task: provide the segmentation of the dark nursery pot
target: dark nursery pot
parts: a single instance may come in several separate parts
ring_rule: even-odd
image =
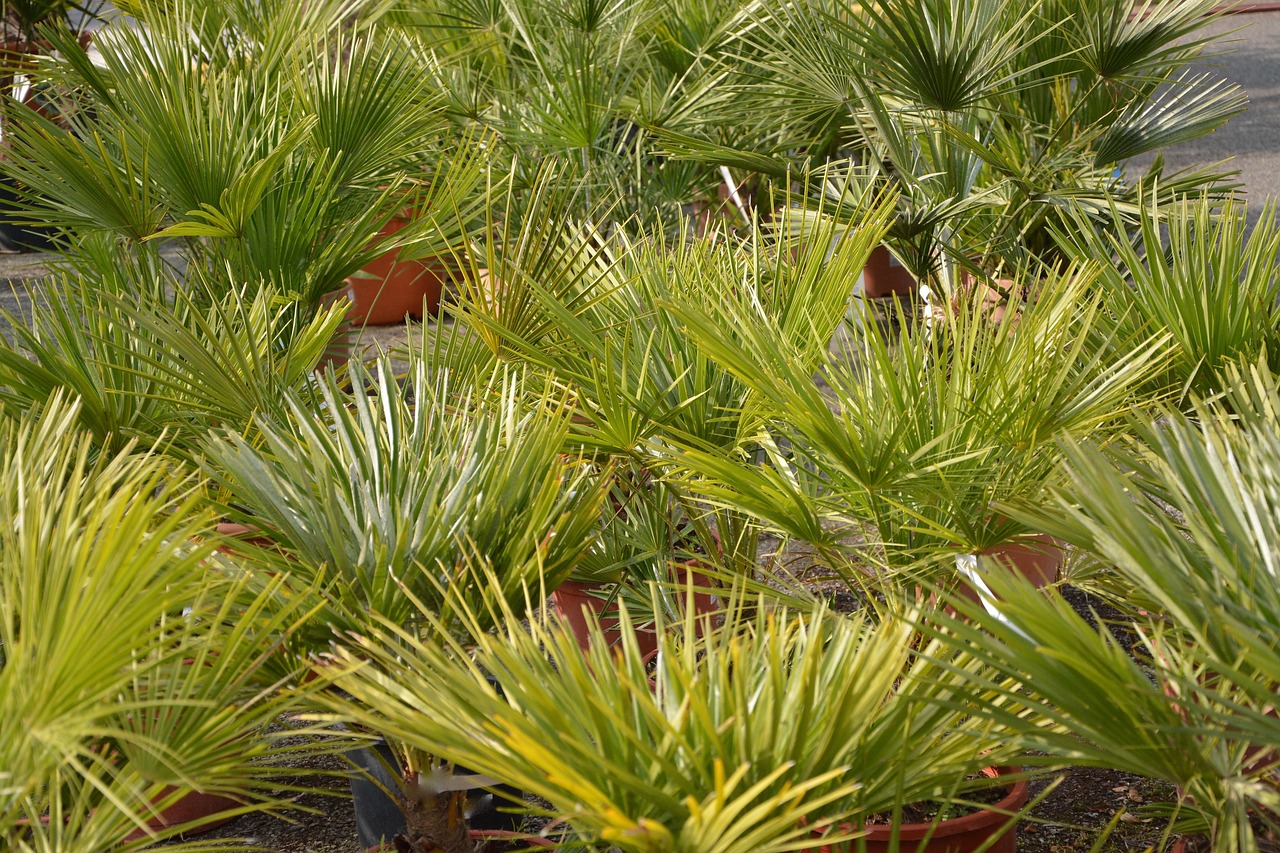
[[[0,182],[0,244],[7,250],[20,252],[47,251],[53,247],[53,237],[57,230],[51,227],[20,224],[14,221],[15,213],[23,209],[16,182],[10,178],[2,178]]]
[[[395,767],[394,753],[385,741],[381,740],[370,746],[346,751],[346,757],[361,771],[350,774],[350,787],[355,811],[358,839],[362,848],[394,850],[390,840],[407,831],[406,820],[399,804],[387,791],[397,791],[400,781],[391,769]],[[472,831],[480,833],[507,833],[512,838],[523,821],[522,816],[499,810],[510,802],[522,799],[522,792],[508,785],[497,785],[493,789],[475,788],[468,793],[467,819]],[[459,774],[469,774],[469,770],[460,767],[455,769]],[[497,795],[491,791],[500,791],[508,796]]]
[[[893,843],[893,829],[889,826],[867,827],[867,834],[858,840],[811,848],[804,853],[891,853],[901,850],[916,853],[972,853],[981,849],[987,853],[1016,853],[1017,843],[1016,830],[1010,825],[1010,816],[1025,806],[1029,797],[1028,784],[1024,778],[1008,785],[1006,796],[987,809],[980,809],[970,814],[933,823],[903,824],[897,828],[897,845]],[[984,774],[996,779],[1003,775],[1017,773],[1017,767],[993,767],[983,770]],[[841,831],[852,831],[852,825],[843,824]],[[822,834],[815,830],[815,836]]]

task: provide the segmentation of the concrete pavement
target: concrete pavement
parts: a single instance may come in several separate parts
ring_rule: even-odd
[[[1280,11],[1230,15],[1209,26],[1206,31],[1228,39],[1213,49],[1219,54],[1198,64],[1197,70],[1208,71],[1240,84],[1249,97],[1248,109],[1214,134],[1165,150],[1167,168],[1173,170],[1231,158],[1231,167],[1240,170],[1249,207],[1249,222],[1256,222],[1266,197],[1280,197]],[[1130,164],[1139,167],[1149,162],[1150,158],[1143,158]]]

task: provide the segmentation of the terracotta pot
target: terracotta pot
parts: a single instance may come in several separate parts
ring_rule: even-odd
[[[404,322],[406,317],[422,318],[424,314],[434,315],[438,313],[445,282],[448,276],[445,264],[439,259],[398,261],[400,249],[396,247],[362,268],[362,274],[347,279],[353,305],[349,318],[355,325],[386,325]],[[394,234],[408,225],[410,220],[398,217],[393,219],[379,232],[380,236]]]
[[[805,853],[884,853],[898,850],[916,853],[971,853],[981,848],[989,853],[1016,853],[1016,833],[1009,824],[1010,814],[1022,808],[1028,801],[1028,784],[1024,779],[1009,785],[1007,795],[989,809],[981,809],[970,814],[933,823],[903,824],[897,830],[898,846],[892,846],[893,828],[889,826],[867,827],[867,834],[859,840],[811,848]],[[992,767],[982,772],[993,778],[1018,772],[1015,767]],[[841,832],[853,831],[853,824],[841,824]],[[815,830],[815,836],[821,836],[821,831]],[[991,842],[992,836],[998,836],[997,841]],[[925,838],[930,839],[921,847]]]
[[[600,626],[607,643],[611,646],[619,645],[622,636],[618,618],[608,614],[617,612],[617,604],[607,601],[612,585],[565,580],[551,595],[551,600],[561,620],[569,625],[584,653],[588,647],[588,613],[593,614]],[[656,633],[652,627],[640,627],[635,630],[637,643],[642,655],[656,654],[657,644]]]
[[[616,604],[608,601],[613,585],[587,583],[567,580],[551,593],[551,599],[562,621],[567,622],[584,652],[588,646],[588,627],[587,611],[595,615],[607,641],[612,647],[621,641],[619,619],[609,614],[618,612]],[[698,590],[712,586],[709,580],[695,570],[695,565],[681,567],[677,580],[682,588],[689,582]],[[720,608],[715,595],[696,591],[693,598],[694,611],[698,616],[712,614]],[[652,627],[640,627],[635,630],[641,655],[648,655],[657,651],[657,637]]]
[[[190,791],[162,810],[160,814],[147,822],[150,829],[159,831],[198,821],[203,821],[182,833],[183,837],[205,833],[224,825],[240,815],[234,815],[210,820],[214,815],[242,807],[240,801],[221,795]],[[135,830],[123,840],[127,843],[143,838],[146,834],[141,830]],[[160,798],[167,796],[177,789],[170,787],[161,792]]]
[[[240,815],[234,815],[208,820],[218,813],[240,808],[243,804],[237,800],[219,795],[192,791],[185,794],[146,823],[149,828],[157,832],[196,821],[202,821],[199,825],[180,831],[183,837],[199,835],[211,831],[228,823]],[[146,832],[136,828],[122,839],[121,844],[128,844],[146,837]],[[166,797],[176,789],[167,787],[157,796],[157,800]],[[14,825],[21,827],[29,823],[20,817]],[[48,825],[48,815],[40,818],[42,825]]]
[[[981,552],[982,556],[993,558],[1013,572],[1027,579],[1037,588],[1043,588],[1057,581],[1064,563],[1065,555],[1060,542],[1047,534],[1034,534]],[[980,601],[978,594],[969,584],[962,581],[957,585],[957,591],[968,599],[976,603]]]
[[[221,536],[238,540],[248,545],[267,549],[274,548],[276,543],[270,537],[259,535],[261,531],[256,528],[232,522],[221,522],[216,525],[216,533]],[[218,553],[227,554],[235,553],[234,549],[227,545],[221,545],[216,548]]]
[[[1004,277],[980,280],[967,271],[962,271],[959,278],[960,286],[964,292],[972,292],[975,298],[981,301],[983,313],[995,325],[1001,325],[1011,305],[1020,305],[1024,295],[1023,288],[1010,278]],[[1015,329],[1021,317],[1021,308],[1015,308],[1010,321]],[[958,299],[953,303],[952,310],[959,310],[960,304]]]
[[[1036,534],[980,552],[982,556],[992,557],[1011,571],[1029,580],[1037,588],[1047,587],[1058,580],[1065,558],[1065,554],[1059,541],[1046,534]],[[983,604],[977,591],[958,570],[954,581],[949,590],[976,604]],[[926,597],[923,587],[916,587],[916,600],[922,602]],[[931,592],[926,596],[930,604],[937,604],[937,592]],[[949,603],[944,609],[949,616],[957,616],[956,610]]]
[[[882,298],[896,296],[903,298],[913,298],[916,293],[917,283],[912,275],[888,250],[884,245],[876,247],[871,253],[862,274],[864,297],[869,298]]]

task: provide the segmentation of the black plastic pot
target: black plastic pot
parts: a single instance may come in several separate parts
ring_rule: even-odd
[[[366,849],[389,843],[395,836],[406,832],[406,821],[398,803],[388,792],[396,792],[399,782],[394,755],[389,745],[381,740],[371,746],[347,751],[346,756],[361,772],[352,772],[350,786],[354,804],[359,844]],[[523,817],[498,810],[514,800],[521,800],[522,793],[509,785],[500,785],[491,789],[477,788],[469,790],[467,817],[470,829],[514,831],[520,827]],[[455,774],[470,775],[472,771],[456,766]]]
[[[46,251],[52,248],[56,228],[21,224],[14,221],[16,212],[24,209],[21,199],[16,189],[16,182],[10,178],[2,178],[0,182],[0,246],[9,251]]]

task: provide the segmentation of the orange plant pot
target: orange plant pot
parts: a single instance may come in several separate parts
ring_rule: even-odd
[[[1019,780],[1008,785],[1006,796],[988,809],[981,809],[970,814],[933,823],[901,824],[897,831],[897,845],[893,844],[894,830],[889,826],[866,827],[867,834],[858,840],[810,848],[803,853],[888,853],[898,850],[925,853],[972,853],[980,849],[990,853],[1016,853],[1017,839],[1010,822],[1010,815],[1021,809],[1028,802],[1029,790],[1026,780]],[[1017,772],[1016,768],[1004,767],[984,769],[984,774],[997,779],[1002,775]],[[852,824],[841,825],[841,832],[853,831]],[[815,830],[815,837],[822,834]],[[992,836],[999,836],[993,843]]]
[[[569,625],[584,652],[588,646],[588,613],[592,614],[599,623],[605,638],[611,647],[621,642],[621,627],[616,614],[618,610],[617,604],[607,600],[607,591],[611,585],[586,583],[566,579],[551,595],[551,601],[562,621]],[[644,657],[657,652],[657,635],[652,627],[635,627],[638,648]],[[696,570],[697,563],[677,570],[677,580],[682,587],[689,582],[696,589],[706,589],[711,583]],[[713,614],[718,608],[716,597],[709,593],[695,592],[693,598],[694,613],[699,616]]]
[[[366,265],[359,274],[346,279],[353,304],[348,320],[357,325],[387,325],[403,322],[407,316],[420,319],[426,315],[434,316],[438,313],[448,273],[444,262],[438,259],[399,261],[400,248],[395,248]],[[393,219],[379,232],[381,237],[393,234],[408,226],[409,220],[398,217]]]
[[[551,600],[561,620],[569,626],[584,651],[588,648],[588,614],[593,615],[598,622],[607,643],[611,646],[620,645],[622,637],[621,628],[617,615],[618,609],[616,602],[610,602],[599,593],[604,593],[608,585],[566,580],[551,593]],[[642,655],[656,654],[657,646],[656,633],[652,627],[636,627],[635,631],[637,643]]]
[[[882,298],[894,296],[908,299],[914,297],[918,283],[910,272],[891,254],[884,245],[876,247],[871,253],[862,274],[864,297],[869,298]]]
[[[196,823],[193,827],[182,831],[183,836],[197,835],[211,831],[233,820],[237,815],[219,818],[213,818],[217,814],[242,807],[242,803],[234,799],[221,795],[191,791],[181,797],[148,821],[149,828],[156,832],[189,823]],[[143,838],[146,834],[141,830],[135,830],[124,839],[126,844]],[[161,796],[170,794],[175,789],[167,788]]]
[[[1036,534],[984,551],[981,555],[993,559],[1011,571],[1027,579],[1037,588],[1045,588],[1058,580],[1065,560],[1065,555],[1060,542],[1047,534]],[[980,603],[979,594],[967,583],[962,582],[956,587],[963,596],[976,603]]]

